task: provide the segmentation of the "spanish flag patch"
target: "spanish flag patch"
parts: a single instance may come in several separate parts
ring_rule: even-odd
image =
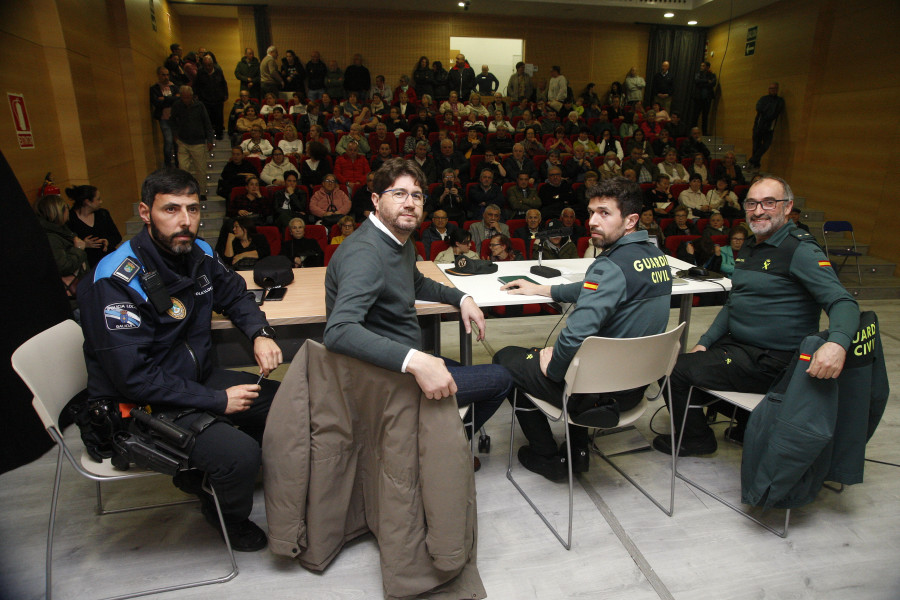
[[[810,362],[811,358],[811,355],[801,353],[799,356],[799,360],[803,361]]]
[[[821,260],[819,261],[818,262],[818,266],[823,267],[831,267],[831,262],[828,260]]]
[[[585,280],[583,284],[583,288],[585,289],[592,290],[597,290],[598,288],[598,283]]]

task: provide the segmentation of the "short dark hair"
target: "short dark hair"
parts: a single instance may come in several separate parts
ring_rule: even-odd
[[[421,168],[413,161],[400,158],[393,158],[386,161],[375,173],[373,183],[375,191],[380,195],[386,190],[400,177],[406,175],[410,176],[423,190],[427,190],[428,181]]]
[[[152,172],[143,182],[141,190],[141,202],[151,208],[157,194],[199,195],[200,189],[197,180],[187,171],[172,167],[165,167]]]
[[[294,170],[289,170],[284,172],[283,177],[286,181],[287,176],[293,176],[299,180],[299,174]]]
[[[85,203],[87,201],[93,200],[97,192],[97,187],[90,185],[80,185],[64,189],[66,194],[73,202],[72,210],[78,211]]]
[[[641,215],[643,204],[643,197],[640,185],[623,177],[614,177],[602,181],[598,184],[590,187],[587,191],[587,197],[591,200],[595,198],[614,198],[623,217],[633,214]]]
[[[507,235],[500,233],[496,233],[489,239],[499,238],[499,242],[504,245],[505,249],[510,253],[513,249],[512,244],[510,239]]]
[[[239,226],[247,232],[248,236],[257,235],[257,230],[255,218],[251,216],[243,216],[239,217],[235,220]]]
[[[176,49],[180,47],[180,44],[176,43],[172,43],[174,44],[170,44],[170,51],[174,53]]]
[[[702,182],[702,176],[698,173],[692,173],[689,178],[689,182],[691,181],[698,180]]]
[[[516,70],[517,69],[520,67],[524,67],[525,65],[526,64],[522,61],[519,61],[515,66]]]
[[[657,174],[654,180],[655,182],[659,182],[663,180],[663,179],[667,180],[671,180],[670,176],[667,174],[663,172]]]
[[[471,240],[471,236],[470,232],[462,228],[456,228],[451,230],[448,236],[448,242],[450,247],[458,243],[467,243]]]

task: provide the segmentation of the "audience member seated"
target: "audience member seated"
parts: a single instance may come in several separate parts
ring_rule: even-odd
[[[307,146],[307,153],[311,153],[310,147],[314,141],[322,145],[325,149],[326,154],[330,154],[332,150],[330,140],[326,137],[324,137],[324,129],[319,125],[312,125],[308,133],[306,142]]]
[[[425,142],[427,147],[429,128],[425,124],[417,122],[413,127],[412,133],[406,137],[402,151],[402,155],[414,154],[416,145],[419,142]]]
[[[528,174],[532,184],[537,176],[537,170],[532,160],[525,153],[524,145],[520,143],[513,144],[512,154],[504,160],[503,165],[507,172],[507,180],[513,181],[517,181],[519,173],[523,172]]]
[[[447,238],[449,247],[438,254],[435,258],[434,262],[438,264],[454,264],[456,256],[462,255],[469,259],[479,260],[479,256],[470,247],[472,240],[471,234],[463,229],[454,229]]]
[[[615,154],[619,161],[624,160],[624,154],[622,146],[620,142],[612,137],[612,133],[608,130],[604,130],[597,144],[597,154],[605,156],[611,152]]]
[[[591,130],[596,140],[602,139],[605,131],[609,131],[611,138],[619,134],[619,132],[615,126],[610,120],[609,114],[607,110],[601,110],[600,114],[596,122],[592,126]]]
[[[439,112],[442,115],[448,113],[452,114],[454,118],[458,120],[468,112],[463,103],[459,101],[458,93],[452,90],[449,94],[449,98],[440,105]]]
[[[320,113],[320,105],[314,102],[309,104],[306,114],[300,117],[297,122],[300,131],[305,134],[309,132],[312,126],[316,125],[323,129],[325,125],[325,118]]]
[[[562,126],[562,125],[557,116],[556,110],[548,106],[541,122],[541,130],[542,134],[555,134],[556,128]]]
[[[228,125],[228,130],[229,134],[234,135],[238,132],[237,125],[238,120],[244,116],[245,109],[249,107],[254,107],[254,111],[257,111],[255,101],[251,99],[249,90],[241,90],[238,99],[235,101],[229,114]]]
[[[690,137],[684,141],[681,147],[681,154],[682,158],[687,157],[692,157],[698,152],[702,154],[704,158],[704,160],[708,162],[710,158],[710,152],[703,141],[701,131],[699,127],[695,127],[691,129]]]
[[[310,201],[310,210],[320,223],[329,228],[351,211],[351,201],[345,192],[339,188],[338,181],[335,175],[329,174],[323,178],[321,187],[313,195]]]
[[[530,127],[525,130],[525,138],[521,143],[528,158],[532,159],[536,156],[545,154],[545,149],[539,137],[540,128]]]
[[[392,153],[397,153],[397,137],[387,131],[387,126],[383,123],[378,123],[374,129],[374,133],[370,134],[369,144],[373,152],[378,150],[379,146],[384,143],[388,144]]]
[[[241,149],[246,157],[255,157],[263,161],[272,153],[273,148],[270,142],[264,138],[262,129],[255,125],[250,132],[250,137],[241,143]]]
[[[389,99],[386,104],[383,96],[377,92],[373,92],[369,107],[372,115],[379,117],[387,113],[390,103]]]
[[[513,248],[511,240],[508,236],[501,234],[497,234],[492,237],[489,242],[490,260],[494,262],[519,261],[524,260],[524,256],[519,252]]]
[[[510,129],[503,125],[501,125],[497,130],[496,134],[489,143],[489,148],[492,149],[495,154],[511,154],[514,141],[510,133]]]
[[[600,178],[604,180],[610,179],[616,177],[622,176],[622,170],[617,159],[617,154],[613,151],[609,151],[605,153],[604,160],[598,169]]]
[[[579,130],[577,139],[573,143],[573,150],[581,147],[585,150],[585,154],[590,158],[598,155],[599,151],[597,144],[592,140],[590,138],[590,129],[586,126],[582,126]]]
[[[729,243],[727,247],[717,248],[717,255],[720,260],[718,265],[711,263],[710,268],[730,278],[732,277],[735,267],[735,257],[741,249],[748,235],[746,230],[742,225],[731,229],[729,236]]]
[[[570,237],[557,236],[549,238],[536,239],[532,249],[532,257],[536,257],[540,256],[541,260],[549,260],[578,258],[577,249],[576,245]],[[550,230],[560,229],[564,227],[562,221],[554,219],[548,222],[546,228]]]
[[[542,210],[548,214],[557,214],[566,208],[575,208],[577,203],[576,196],[569,182],[564,180],[562,174],[562,170],[560,166],[553,165],[548,170],[547,181],[539,187],[538,192]]]
[[[423,125],[426,127],[428,132],[438,131],[439,127],[437,121],[433,114],[429,113],[427,107],[419,107],[417,114],[414,118],[409,120],[409,126],[414,132],[417,125]]]
[[[531,240],[536,238],[537,233],[543,230],[542,219],[542,215],[540,210],[533,208],[527,211],[525,217],[526,225],[517,229],[513,234],[516,238],[522,239],[525,243],[527,249]]]
[[[370,171],[366,177],[366,185],[358,187],[351,196],[351,214],[357,223],[362,223],[371,213],[374,209],[374,205],[372,199],[372,194],[375,193],[374,178],[374,171]]]
[[[663,125],[671,119],[669,113],[661,106],[659,102],[653,102],[651,106],[653,112],[655,116],[655,121]],[[650,119],[649,114],[652,111],[648,111],[648,116],[645,118]]]
[[[242,115],[236,120],[235,127],[236,131],[240,134],[251,132],[254,127],[260,128],[260,132],[265,129],[266,125],[265,121],[259,117],[255,106],[251,105],[244,108]]]
[[[398,107],[393,105],[389,110],[388,116],[382,120],[387,127],[387,131],[394,132],[395,136],[400,134],[409,130],[409,124],[406,119],[402,116]]]
[[[589,195],[589,191],[593,186],[598,185],[599,177],[596,171],[591,170],[586,173],[585,174],[583,185],[576,190],[577,204],[587,207],[590,199]]]
[[[634,147],[630,152],[630,157],[623,162],[621,166],[623,174],[628,170],[634,171],[637,183],[641,184],[654,182],[658,173],[657,167],[653,164],[652,160],[645,157],[640,147]]]
[[[488,167],[479,171],[479,180],[477,184],[469,189],[469,202],[467,212],[469,218],[474,219],[480,219],[486,207],[492,204],[503,205],[503,197],[501,186],[494,182],[495,179],[493,170]]]
[[[651,143],[656,156],[665,157],[669,151],[674,151],[676,154],[676,159],[678,154],[675,139],[671,138],[668,130],[663,128],[660,132],[658,138]]]
[[[419,107],[420,111],[424,109],[429,117],[433,117],[438,114],[438,107],[433,97],[429,94],[426,94],[420,97]]]
[[[379,147],[376,155],[374,155],[371,161],[371,170],[378,170],[384,163],[394,157],[391,151],[391,148],[388,142],[382,142]]]
[[[228,199],[233,188],[246,185],[249,178],[259,176],[255,166],[245,158],[242,148],[238,146],[231,147],[231,156],[228,162],[224,166],[219,179],[217,189],[217,194],[223,198]]]
[[[443,114],[439,123],[439,132],[443,132],[449,136],[451,134],[458,139],[462,130],[460,121],[449,112]]]
[[[228,234],[223,255],[224,261],[237,269],[247,269],[252,267],[258,259],[269,256],[271,252],[268,242],[265,236],[257,232],[254,219],[250,217],[240,217],[234,221],[232,232]]]
[[[469,129],[467,133],[467,138],[459,142],[457,148],[464,158],[468,160],[473,155],[483,155],[485,146],[484,141],[479,135],[478,131],[474,129]]]
[[[680,113],[676,111],[672,111],[670,114],[670,120],[665,124],[665,128],[669,131],[670,135],[673,140],[684,137],[688,137],[690,132],[686,124],[681,120]]]
[[[697,174],[701,176],[702,185],[706,185],[710,183],[710,175],[706,163],[704,155],[700,152],[693,153],[693,161],[689,168],[690,175]]]
[[[576,212],[572,207],[567,207],[561,211],[559,219],[563,226],[572,230],[572,232],[569,237],[573,243],[577,245],[578,239],[587,235],[587,231],[584,226],[579,225],[576,221]]]
[[[321,267],[324,263],[324,254],[318,242],[312,239],[304,237],[306,224],[302,218],[296,218],[291,220],[289,224],[290,234],[290,239],[282,242],[281,247],[281,255],[285,256],[292,260],[294,268],[315,267]]]
[[[418,141],[414,151],[413,161],[421,168],[427,179],[429,184],[437,183],[439,180],[439,174],[434,159],[430,157],[428,153],[429,149],[427,142],[423,141]]]
[[[328,121],[327,126],[329,131],[337,137],[341,133],[348,133],[353,124],[350,112],[348,111],[343,111],[339,108]]]
[[[655,111],[651,110],[645,113],[644,121],[641,123],[640,128],[646,138],[651,139],[658,136],[663,128],[661,124],[656,119],[656,115]]]
[[[243,217],[248,217],[258,224],[264,224],[271,219],[273,212],[271,202],[262,194],[260,180],[256,177],[252,177],[247,180],[246,187],[246,193],[233,199],[229,199],[226,205],[226,216],[232,219]]]
[[[358,92],[349,92],[347,99],[342,102],[340,106],[346,114],[349,110],[351,118],[359,116],[364,106],[364,105],[359,99]]]
[[[298,186],[298,173],[293,170],[289,170],[284,173],[284,188],[273,193],[271,199],[275,216],[274,223],[280,228],[285,228],[294,218],[299,218],[306,222],[313,222],[312,216],[309,212],[307,193]]]
[[[339,219],[338,224],[340,227],[341,234],[331,238],[330,245],[339,245],[350,235],[355,231],[356,225],[354,217],[349,214]]]
[[[508,236],[509,232],[508,226],[504,223],[500,223],[501,211],[499,205],[491,204],[486,207],[483,214],[482,221],[470,225],[469,230],[472,240],[476,248],[480,248],[482,241],[491,237],[497,233],[501,233]]]
[[[694,174],[690,176],[688,189],[682,191],[678,199],[679,204],[688,209],[688,215],[690,219],[700,219],[702,215],[709,214],[711,210],[706,195],[701,191],[702,185],[700,174]]]
[[[563,125],[566,135],[577,135],[586,124],[575,109],[569,112]]]
[[[266,116],[272,113],[276,107],[280,106],[275,95],[271,93],[267,93],[264,97],[262,106],[260,107],[259,114],[262,116]]]
[[[284,176],[286,172],[295,170],[294,165],[286,158],[283,151],[279,148],[275,148],[272,153],[272,160],[265,165],[259,178],[267,185],[273,185],[277,186],[284,185]]]
[[[726,217],[730,219],[737,218],[744,218],[745,215],[736,195],[731,189],[728,177],[721,177],[716,180],[716,187],[707,193],[707,202],[710,211],[719,211]],[[708,215],[703,215],[703,217],[708,217]]]
[[[642,208],[637,226],[637,231],[646,230],[651,239],[656,239],[657,248],[664,249],[664,244],[665,236],[656,220],[653,208],[648,206]]]
[[[451,169],[456,177],[463,182],[468,179],[469,169],[469,163],[459,152],[455,151],[453,143],[450,139],[442,139],[440,146],[440,152],[434,155],[434,160],[436,168],[442,173],[447,169]]]
[[[430,226],[423,231],[422,240],[426,257],[430,257],[432,243],[436,241],[447,241],[452,232],[458,229],[457,225],[450,221],[446,212],[440,209],[435,211],[431,216],[432,222]]]
[[[488,106],[489,114],[495,114],[497,110],[507,117],[511,116],[511,107],[499,90],[493,93],[493,101]]]
[[[284,130],[283,138],[279,140],[277,145],[287,157],[292,158],[296,161],[299,161],[303,154],[303,142],[299,138],[296,128],[289,123]]]
[[[328,149],[321,141],[311,140],[307,145],[307,150],[310,156],[301,162],[300,167],[301,182],[309,188],[322,184],[324,177],[332,172],[331,166],[328,160]]]
[[[272,113],[267,124],[266,131],[274,137],[276,134],[280,133],[284,134],[287,127],[293,127],[293,124],[289,118],[285,116],[284,110],[281,106],[277,106]]]
[[[640,148],[645,159],[652,159],[654,156],[652,145],[645,135],[642,130],[636,130],[634,133],[632,138],[626,143],[625,153],[630,155],[633,148]]]
[[[663,173],[658,173],[655,178],[655,186],[644,193],[644,206],[653,207],[655,215],[659,218],[667,217],[675,207],[674,199],[670,191],[670,180],[669,176]]]
[[[288,107],[288,115],[306,115],[308,108],[305,99],[305,94],[302,92],[293,92]]]
[[[529,128],[534,128],[539,132],[541,129],[541,123],[534,119],[532,111],[526,108],[523,112],[522,117],[516,125],[516,132],[525,132]]]
[[[452,168],[444,168],[441,173],[441,184],[427,199],[424,212],[426,218],[438,210],[443,210],[450,219],[462,226],[467,218],[467,202],[464,196],[461,182]]]
[[[688,210],[684,207],[680,206],[671,211],[674,218],[673,222],[665,229],[664,233],[665,237],[688,235],[699,235],[699,234],[694,224],[688,220]]]
[[[352,139],[346,146],[346,152],[337,158],[334,168],[334,174],[340,183],[345,184],[352,193],[352,189],[365,184],[367,174],[370,172],[371,168],[367,159],[358,152],[359,144],[358,140]]]
[[[414,91],[410,89],[406,91],[399,90],[398,97],[393,105],[397,107],[400,115],[405,119],[410,117],[416,114],[415,105],[415,100]],[[401,76],[402,80],[405,76]]]
[[[584,146],[577,146],[574,150],[574,156],[564,163],[563,168],[563,177],[572,183],[578,182],[579,183],[584,181],[586,173],[593,170],[593,164],[590,159],[586,156],[586,152]]]
[[[789,216],[796,226],[805,231],[808,232],[810,231],[808,225],[800,221],[800,217],[802,213],[801,209],[794,207],[789,215]]]
[[[745,185],[746,181],[742,169],[736,162],[736,157],[734,151],[726,151],[722,159],[716,167],[714,178],[717,180],[723,177],[727,178],[731,188],[738,185]]]
[[[89,270],[86,249],[89,243],[74,234],[66,225],[69,218],[69,208],[59,195],[48,195],[40,198],[34,205],[34,209],[41,226],[47,236],[58,272],[66,288],[67,294],[74,300],[76,290],[78,282]],[[95,239],[89,245],[94,248],[102,248],[102,243]]]
[[[339,156],[343,155],[347,152],[349,144],[356,141],[357,154],[364,155],[370,154],[371,150],[369,143],[363,133],[363,127],[357,124],[352,124],[350,128],[349,132],[342,136],[340,140],[336,143],[335,153]]]
[[[485,168],[490,170],[494,173],[493,181],[499,185],[501,185],[507,181],[507,172],[503,165],[499,160],[494,150],[490,148],[488,148],[485,153],[484,158],[476,167],[476,173],[481,173]],[[478,216],[480,218],[480,212]]]
[[[557,150],[552,150],[546,154],[546,160],[543,162],[538,170],[538,180],[542,182],[547,181],[550,168],[555,166],[561,169],[563,164],[561,153]]]
[[[337,103],[328,92],[324,92],[319,101],[321,112],[325,114],[326,118],[331,115],[338,111],[338,105]]]
[[[571,141],[567,138],[563,125],[558,125],[555,129],[553,136],[545,142],[545,148],[549,154],[551,151],[555,150],[561,153],[572,154],[573,148]]]
[[[526,172],[520,172],[516,178],[515,185],[508,188],[506,194],[506,203],[508,207],[508,218],[518,218],[527,217],[528,211],[541,208],[541,201],[536,190],[532,184],[533,181]]]
[[[660,173],[664,173],[669,175],[671,183],[676,184],[680,184],[688,182],[689,178],[687,171],[678,159],[676,150],[672,148],[665,153],[665,159],[656,165]]]
[[[487,119],[490,115],[490,114],[486,106],[482,104],[481,97],[478,93],[473,91],[469,98],[469,103],[467,107],[467,111],[470,119],[482,118]]]
[[[714,236],[729,235],[731,229],[725,225],[724,218],[721,213],[715,211],[711,213],[708,223],[701,234],[704,238],[711,238]]]

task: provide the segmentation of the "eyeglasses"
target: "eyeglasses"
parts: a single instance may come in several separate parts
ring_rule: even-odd
[[[764,210],[774,210],[776,207],[778,202],[783,202],[787,199],[778,199],[766,198],[762,200],[756,200],[748,199],[744,201],[744,209],[749,212],[755,210],[760,204]]]
[[[407,197],[411,197],[415,205],[420,206],[424,205],[425,199],[425,194],[420,191],[418,192],[410,192],[404,189],[388,189],[381,193],[383,194],[389,194],[396,204],[402,203],[406,201]]]
[[[336,184],[337,182],[336,180],[330,179],[327,179],[323,180],[323,183],[327,183]]]
[[[500,243],[492,243],[488,245],[492,248],[497,247],[504,247],[504,244]]]

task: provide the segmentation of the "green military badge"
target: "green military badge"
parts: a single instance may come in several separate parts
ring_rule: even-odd
[[[770,259],[766,259],[763,264],[762,267],[763,270],[768,270],[769,267],[771,263],[771,261]]]

